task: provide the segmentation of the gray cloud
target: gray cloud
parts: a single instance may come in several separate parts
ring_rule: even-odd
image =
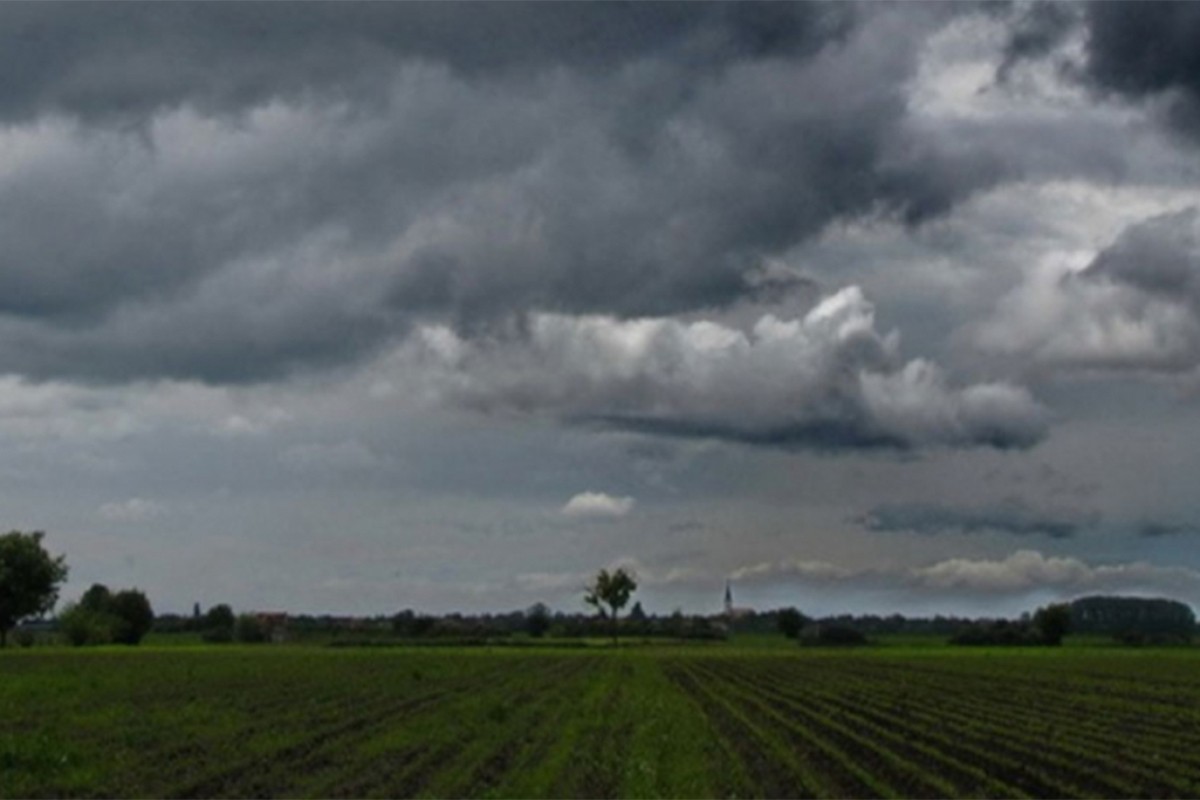
[[[1144,520],[1136,525],[1136,532],[1139,537],[1148,538],[1170,537],[1192,535],[1200,532],[1200,526],[1191,524],[1158,520]]]
[[[334,9],[317,6],[289,9],[249,6],[123,8],[88,7],[72,10],[31,6],[8,7],[0,17],[0,72],[9,77],[0,87],[0,113],[15,121],[51,113],[64,113],[86,118],[129,120],[191,103],[206,112],[237,112],[275,98],[294,99],[314,92],[365,94],[382,91],[380,81],[398,61],[422,60],[443,63],[474,78],[529,72],[552,66],[592,70],[611,69],[647,57],[669,57],[703,69],[746,58],[803,57],[847,35],[860,11],[847,4],[743,4],[737,8],[715,6],[695,9],[631,4],[604,7],[556,8],[530,2],[475,8],[419,4],[397,7],[354,2]]]
[[[982,328],[980,343],[993,350],[1030,356],[1041,362],[1067,368],[1116,371],[1182,373],[1200,365],[1200,211],[1193,207],[1179,212],[1156,216],[1128,227],[1083,270],[1051,276],[1036,274],[1001,303],[997,315]]]
[[[857,287],[849,287],[822,300],[800,318],[782,319],[766,313],[747,330],[705,320],[687,322],[664,318],[626,320],[597,316],[533,315],[522,335],[471,343],[444,326],[422,329],[423,347],[416,354],[432,377],[437,394],[489,414],[519,413],[544,414],[581,423],[593,422],[657,435],[716,438],[770,446],[825,449],[994,446],[1021,448],[1036,444],[1045,434],[1047,414],[1024,389],[1000,382],[954,387],[935,364],[920,359],[904,362],[898,356],[898,334],[883,335],[875,330],[874,309]]]
[[[134,497],[127,500],[106,502],[100,506],[97,513],[103,518],[110,521],[126,523],[137,523],[155,519],[167,513],[166,507],[157,501]]]
[[[1079,24],[1083,9],[1081,5],[1059,2],[1036,1],[1019,8],[1005,43],[1002,60],[997,70],[997,78],[1002,82],[1007,80],[1014,66],[1023,60],[1044,57],[1061,44],[1075,26]]]
[[[1018,498],[1007,498],[995,504],[972,506],[951,506],[934,503],[921,503],[882,505],[870,510],[860,520],[867,529],[875,531],[899,531],[929,534],[998,532],[1020,536],[1039,535],[1057,539],[1070,538],[1096,525],[1099,520],[1098,513],[1077,509],[1041,509],[1032,507]]]
[[[907,126],[907,88],[923,38],[959,10],[809,4],[561,9],[540,4],[476,9],[358,4],[345,9],[248,7],[12,8],[0,10],[0,117],[10,122],[0,137],[7,158],[0,172],[0,372],[118,381],[147,376],[243,383],[353,361],[406,334],[417,320],[442,316],[467,335],[480,336],[531,309],[577,314],[662,315],[720,307],[757,293],[764,259],[812,236],[833,220],[884,214],[919,224],[1008,174],[1002,159],[978,157]]]

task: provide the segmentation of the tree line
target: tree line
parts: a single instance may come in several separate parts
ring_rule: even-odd
[[[937,634],[959,645],[1059,645],[1068,632],[1111,635],[1124,644],[1188,643],[1197,628],[1193,610],[1181,602],[1166,599],[1097,596],[1046,606],[1018,619],[910,618],[900,615],[843,615],[812,620],[795,608],[741,612],[734,618],[723,614],[687,615],[680,610],[664,616],[647,614],[638,601],[624,617],[620,615],[637,590],[637,577],[627,568],[601,569],[583,591],[583,602],[593,614],[555,612],[540,602],[524,610],[498,614],[431,616],[407,609],[395,615],[367,620],[303,616],[287,617],[288,632],[316,634],[349,631],[366,638],[386,633],[404,640],[481,641],[524,633],[532,639],[598,637],[664,637],[699,640],[728,638],[732,633],[779,633],[804,645],[864,644],[870,636],[894,634]],[[57,628],[71,644],[138,643],[151,629],[166,633],[196,632],[207,642],[263,642],[279,634],[275,615],[236,614],[228,604],[217,604],[202,614],[197,603],[191,618],[174,615],[155,616],[147,596],[137,588],[111,590],[103,584],[94,584],[76,601],[66,605],[57,618]],[[51,613],[69,571],[63,555],[50,555],[41,544],[45,533],[12,531],[0,536],[0,647],[7,645],[9,633],[22,621]]]

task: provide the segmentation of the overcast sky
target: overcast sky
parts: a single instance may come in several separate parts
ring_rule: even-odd
[[[228,602],[238,609],[369,614],[519,609],[538,601],[580,612],[582,583],[601,566],[633,566],[647,611],[716,611],[729,578],[739,605],[837,612],[1008,614],[1095,591],[1166,595],[1200,605],[1200,18],[1200,4],[532,4],[335,4],[0,5],[0,500],[6,528],[41,531],[72,568],[65,601],[95,582],[143,588],[160,612]]]

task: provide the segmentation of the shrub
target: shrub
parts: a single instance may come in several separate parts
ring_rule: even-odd
[[[113,630],[115,626],[115,619],[110,615],[103,612],[95,611],[78,604],[70,604],[59,617],[59,627],[66,640],[74,646],[105,644],[113,641]]]

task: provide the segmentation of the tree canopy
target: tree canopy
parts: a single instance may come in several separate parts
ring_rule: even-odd
[[[779,609],[777,613],[777,626],[780,632],[788,638],[794,639],[798,637],[801,631],[808,622],[807,618],[798,610],[793,607]]]
[[[138,589],[129,589],[112,592],[104,584],[93,584],[81,597],[79,601],[68,606],[59,617],[60,626],[70,642],[74,645],[116,643],[135,645],[150,631],[154,621],[154,614],[146,595]]]
[[[24,618],[45,613],[52,609],[58,598],[59,587],[66,578],[68,571],[64,555],[51,556],[41,544],[44,534],[40,531],[28,533],[12,531],[0,536],[0,648],[6,644],[8,631]]]
[[[588,605],[595,607],[601,615],[609,618],[612,623],[612,631],[614,642],[617,638],[617,619],[620,609],[624,607],[637,587],[636,579],[632,572],[622,567],[610,572],[605,569],[600,570],[593,582],[586,588],[585,601]]]
[[[1196,617],[1191,607],[1181,602],[1164,598],[1123,597],[1113,596],[1090,596],[1074,600],[1070,606],[1072,630],[1083,633],[1118,635],[1140,634],[1149,636],[1158,635],[1190,636],[1196,628]]]

